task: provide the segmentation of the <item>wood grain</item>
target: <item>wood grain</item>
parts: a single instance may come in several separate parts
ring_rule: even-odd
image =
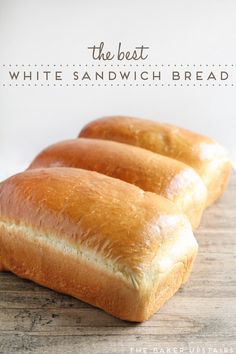
[[[102,311],[75,299],[49,290],[39,286],[29,281],[23,280],[9,273],[0,273],[0,353],[64,353],[108,353],[213,353],[236,353],[236,220],[236,174],[231,179],[229,187],[222,199],[205,212],[200,228],[196,232],[200,248],[191,278],[185,286],[171,299],[148,321],[142,324],[133,324],[116,319]]]

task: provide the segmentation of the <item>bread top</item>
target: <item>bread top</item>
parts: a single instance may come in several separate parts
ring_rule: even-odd
[[[86,169],[100,172],[112,177],[118,178],[138,186],[144,190],[154,192],[182,205],[185,198],[190,202],[191,198],[204,204],[206,199],[206,190],[205,186],[197,174],[192,168],[181,162],[139,147],[107,140],[83,138],[79,138],[60,142],[48,147],[39,154],[31,164],[29,168],[54,167],[73,167]]]
[[[177,262],[182,260],[191,249],[196,249],[197,245],[189,223],[185,216],[178,213],[172,203],[166,199],[149,192],[145,192],[134,185],[94,172],[79,169],[67,168],[50,168],[29,170],[9,178],[0,185],[0,226],[4,225],[15,230],[21,230],[33,241],[36,235],[45,242],[50,242],[55,247],[60,243],[64,253],[73,249],[79,254],[97,266],[101,266],[115,274],[121,276],[137,287],[145,278],[149,285],[162,272],[166,271]]]
[[[117,141],[133,145],[139,146],[157,153],[168,156],[183,162],[194,168],[200,174],[203,179],[208,177],[205,162],[209,168],[209,162],[219,160],[229,160],[226,150],[220,145],[213,140],[207,137],[173,125],[144,119],[122,116],[112,116],[98,119],[93,121],[85,126],[81,131],[79,135],[81,137],[105,139]]]

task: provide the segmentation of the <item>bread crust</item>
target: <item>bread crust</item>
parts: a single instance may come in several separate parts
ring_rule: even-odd
[[[206,206],[210,205],[218,199],[222,194],[226,187],[232,170],[232,166],[227,153],[225,149],[213,140],[207,137],[173,125],[161,123],[154,121],[137,118],[122,116],[112,116],[103,118],[93,121],[85,126],[79,134],[80,137],[95,138],[99,139],[112,140],[141,147],[154,152],[176,159],[185,163],[193,168],[199,174],[206,186],[208,191]]]
[[[51,168],[30,170],[12,177],[0,185],[0,257],[2,268],[55,290],[77,297],[122,319],[139,322],[148,319],[179,287],[187,279],[197,252],[197,245],[187,218],[177,212],[175,206],[167,200],[152,193],[147,193],[132,185],[94,172],[70,168]]]
[[[159,154],[154,153],[145,149],[112,141],[84,138],[65,141],[52,145],[42,151],[34,160],[29,167],[29,169],[47,167],[70,167],[79,168],[96,171],[112,177],[118,178],[141,188],[145,191],[153,192],[173,201],[180,210],[187,215],[194,229],[199,225],[206,201],[206,188],[199,176],[192,168],[178,161]]]

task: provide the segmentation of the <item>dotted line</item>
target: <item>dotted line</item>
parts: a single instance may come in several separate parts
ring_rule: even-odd
[[[236,66],[236,64],[0,64],[4,67],[13,67],[11,66],[20,67],[45,67],[43,66],[51,67],[49,66],[58,67],[64,67],[62,66],[68,67],[72,66],[73,67],[79,66],[79,67],[83,66],[87,67],[89,66],[94,67],[98,66],[99,67],[103,66],[106,67],[108,66],[113,67],[142,67],[150,67],[154,66],[156,67],[160,66],[162,67],[166,66],[168,67],[172,66],[176,67],[180,66],[181,67],[185,66],[189,67],[191,66],[195,67],[197,66],[201,67],[204,66],[209,67],[207,66],[218,67],[216,66],[222,67],[220,66],[228,67],[232,67]]]
[[[75,86],[84,87],[116,87],[114,86],[120,87],[118,86],[125,87],[144,87],[159,86],[163,87],[165,86],[169,87],[173,86],[175,87],[179,86],[184,87],[205,87],[203,86],[209,87],[213,87],[222,86],[222,87],[226,86],[231,87],[235,86],[235,84],[96,84],[98,85],[92,84],[2,84],[3,88],[8,86],[13,87],[77,87]]]

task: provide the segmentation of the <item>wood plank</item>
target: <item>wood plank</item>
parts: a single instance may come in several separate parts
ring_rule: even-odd
[[[49,336],[49,337],[24,334],[25,335],[0,336],[0,342],[5,351],[4,353],[12,353],[12,349],[16,352],[22,353],[53,354],[88,354],[99,353],[108,354],[147,353],[195,353],[202,353],[209,348],[208,353],[223,353],[223,351],[234,354],[235,343],[234,339],[228,338],[227,343],[225,341],[225,337],[218,337],[217,342],[215,338],[207,337],[203,339],[202,337],[193,337],[189,336],[187,342],[185,335],[176,337],[172,339],[168,336],[161,341],[154,335],[144,336],[141,335],[111,336],[102,335],[88,336],[79,335],[75,336]]]
[[[204,327],[205,335],[233,335],[236,328],[232,325],[234,316],[236,309],[235,298],[230,298],[225,306],[225,299],[216,297],[213,305],[211,298],[197,298],[173,298],[168,305],[159,314],[155,314],[150,320],[140,325],[134,324],[119,320],[98,309],[92,307],[88,307],[79,309],[66,308],[51,308],[43,309],[39,308],[29,309],[0,309],[0,316],[1,320],[0,327],[0,332],[8,334],[12,332],[19,334],[22,332],[30,332],[39,334],[42,332],[46,335],[74,335],[81,332],[89,335],[99,333],[104,333],[104,328],[106,328],[106,334],[118,334],[122,335],[131,334],[155,334],[159,336],[170,334],[173,335],[187,333],[200,333]],[[211,325],[217,318],[226,316],[226,321],[222,321],[217,324],[217,333],[215,333],[216,324]],[[200,303],[200,314],[191,319],[191,314],[194,308],[199,308]],[[183,315],[183,308],[186,313]]]

